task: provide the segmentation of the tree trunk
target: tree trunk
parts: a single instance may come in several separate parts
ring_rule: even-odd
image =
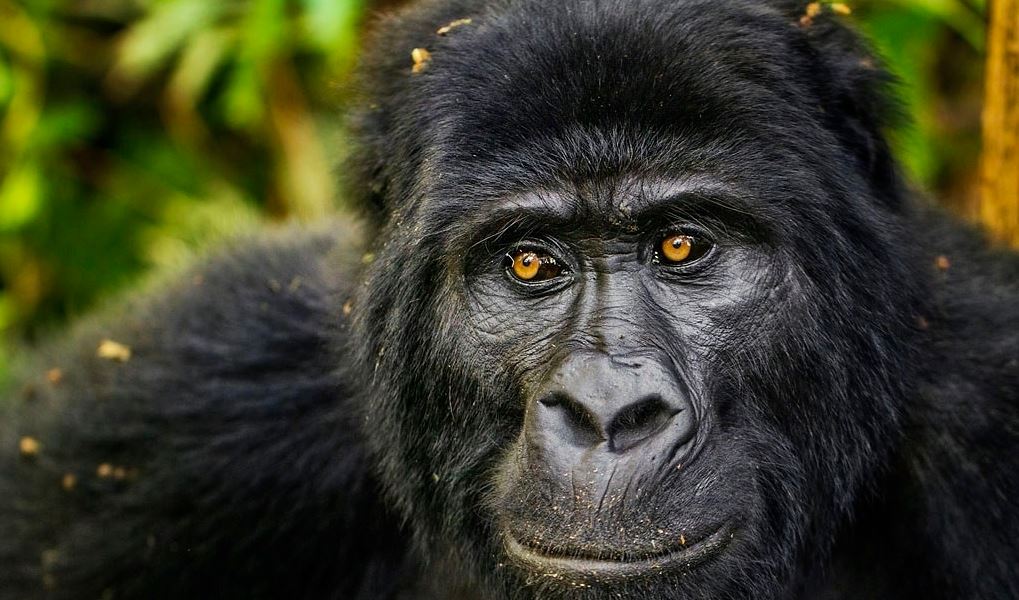
[[[991,0],[988,51],[986,96],[983,120],[983,145],[980,218],[996,239],[1019,247],[1019,0]]]

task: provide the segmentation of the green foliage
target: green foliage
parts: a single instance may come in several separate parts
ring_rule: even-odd
[[[148,271],[183,264],[192,253],[218,239],[282,218],[317,219],[335,208],[334,161],[344,148],[336,117],[340,95],[356,57],[363,0],[101,0],[0,0],[0,334],[0,380],[20,341],[32,339],[134,281]]]
[[[282,218],[314,219],[329,213],[337,203],[333,168],[345,149],[337,112],[354,63],[364,0],[0,0],[0,380],[19,343],[81,312],[154,269],[183,264],[192,253],[218,239]],[[853,15],[902,79],[907,111],[918,116],[916,125],[899,136],[899,150],[912,173],[922,184],[946,188],[945,177],[975,153],[971,123],[946,132],[943,112],[979,83],[984,26],[982,2],[957,0],[860,0]],[[946,86],[940,74],[949,55],[964,75]]]
[[[912,125],[900,132],[896,140],[900,157],[915,180],[929,187],[936,187],[941,174],[953,157],[946,156],[944,148],[960,142],[945,131],[945,118],[938,112],[950,108],[944,104],[959,100],[960,89],[943,89],[959,83],[953,81],[945,82],[944,77],[949,76],[946,52],[960,52],[967,56],[966,74],[974,80],[979,80],[982,64],[980,55],[984,45],[985,20],[983,0],[869,0],[861,2],[856,13],[862,29],[866,32],[901,83],[898,89],[906,113],[914,119]],[[969,147],[977,145],[972,138],[961,142]],[[971,87],[979,82],[969,81]]]

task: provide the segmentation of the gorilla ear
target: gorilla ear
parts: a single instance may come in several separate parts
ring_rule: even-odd
[[[847,21],[850,11],[846,4],[827,2],[810,2],[803,0],[773,0],[773,4],[802,32],[814,57],[815,72],[809,76],[816,84],[818,94],[826,111],[829,127],[858,160],[860,167],[867,175],[877,194],[893,208],[899,208],[904,201],[899,169],[890,149],[887,135],[904,121],[903,114],[891,90],[897,81],[885,68],[869,44]]]

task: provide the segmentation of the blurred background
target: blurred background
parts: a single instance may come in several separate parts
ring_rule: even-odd
[[[374,12],[389,10],[402,2],[382,0],[0,0],[0,385],[20,348],[152,273],[179,267],[190,255],[227,236],[286,219],[314,220],[342,207],[336,171],[347,147],[341,116],[363,27]],[[977,200],[985,29],[984,0],[855,0],[852,16],[901,80],[900,94],[914,123],[895,134],[896,149],[915,182],[961,215],[972,216]]]

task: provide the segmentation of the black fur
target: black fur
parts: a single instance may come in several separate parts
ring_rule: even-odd
[[[343,222],[322,231],[291,231],[227,251],[175,285],[90,325],[37,361],[38,376],[13,396],[0,430],[0,598],[502,598],[1007,599],[1019,593],[1019,256],[990,249],[979,236],[912,197],[899,177],[883,134],[893,115],[884,74],[861,42],[830,10],[804,20],[805,2],[774,0],[434,0],[379,23],[365,62],[365,99],[354,121],[361,142],[351,181],[371,224],[367,237]],[[583,483],[569,491],[528,440],[535,398],[553,370],[579,352],[612,353],[624,340],[667,350],[699,421],[691,461],[633,474],[634,490],[587,507]],[[577,261],[569,287],[535,297],[510,287],[494,258],[548,224],[489,223],[494,206],[528,195],[580,215],[553,232],[586,248],[641,236],[626,199],[644,201],[675,180],[735,190],[692,218],[717,238],[713,270],[666,285],[614,286],[618,271]],[[533,537],[549,555],[571,556],[578,546],[623,559],[720,519],[733,528],[724,549],[700,564],[623,577],[530,569],[507,550],[508,535]],[[95,356],[100,340],[113,339],[133,349],[126,363]],[[427,48],[432,59],[412,74],[412,48]],[[39,443],[38,453],[20,454],[17,445],[26,436]],[[437,28],[464,17],[472,20],[440,37]],[[602,283],[585,292],[588,273]]]

